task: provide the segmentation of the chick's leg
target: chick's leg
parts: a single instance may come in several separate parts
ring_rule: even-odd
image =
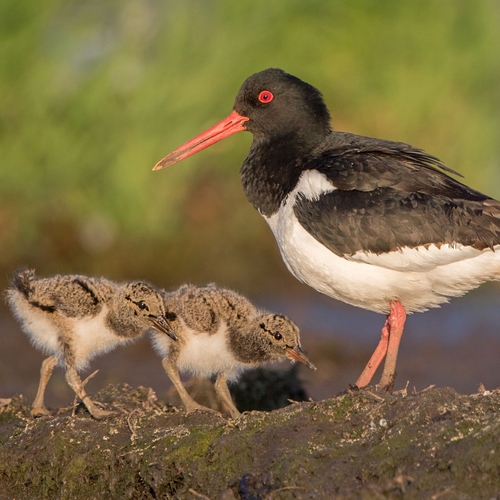
[[[79,397],[86,407],[91,415],[96,419],[99,420],[114,414],[114,412],[104,410],[98,407],[85,392],[82,382],[76,370],[73,366],[67,366],[66,373],[66,379],[70,387],[74,390],[75,394]]]
[[[167,356],[162,361],[163,368],[173,384],[178,393],[185,408],[188,413],[197,410],[203,410],[214,411],[199,404],[189,395],[182,382],[180,378],[179,373],[176,366]]]
[[[233,403],[231,395],[228,387],[227,382],[226,376],[222,373],[220,373],[217,378],[215,384],[215,389],[220,398],[229,410],[231,415],[233,419],[240,418],[241,414]]]
[[[50,415],[50,413],[45,406],[44,399],[45,390],[49,380],[57,363],[57,360],[55,356],[50,356],[43,361],[40,372],[40,380],[37,393],[31,409],[31,416],[36,417],[46,415]]]

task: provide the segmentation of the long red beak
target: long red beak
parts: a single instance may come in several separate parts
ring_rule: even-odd
[[[158,162],[152,170],[159,170],[174,164],[208,147],[225,138],[238,132],[246,130],[243,124],[250,119],[233,111],[230,115],[212,127],[181,146]]]

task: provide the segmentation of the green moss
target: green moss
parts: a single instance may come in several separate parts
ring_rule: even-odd
[[[168,459],[172,461],[189,461],[206,456],[209,448],[212,442],[219,438],[223,431],[222,429],[212,429],[205,427],[193,428],[189,435],[181,438],[174,447],[167,447],[168,451]]]
[[[352,398],[348,397],[343,397],[340,401],[337,406],[334,414],[336,419],[338,420],[345,419],[350,410],[354,407],[354,402]]]
[[[390,453],[390,449],[387,444],[388,443],[385,443],[370,447],[370,452],[369,452],[372,458],[379,459],[383,457],[385,457]]]

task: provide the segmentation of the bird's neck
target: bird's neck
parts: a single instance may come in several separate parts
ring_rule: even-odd
[[[262,342],[251,328],[229,328],[229,344],[232,352],[237,360],[243,363],[254,364],[265,362],[270,359],[270,355],[269,350],[266,345]]]
[[[266,141],[255,138],[250,149],[249,153],[242,166],[240,171],[243,188],[247,198],[262,215],[268,217],[277,212],[283,201],[296,185],[304,169],[305,164],[315,145],[302,140],[294,135],[289,137],[283,137],[273,140]]]
[[[119,336],[126,338],[130,338],[138,336],[145,329],[139,323],[139,321],[135,321],[128,319],[124,319],[113,310],[110,310],[107,316],[106,321],[111,330]]]

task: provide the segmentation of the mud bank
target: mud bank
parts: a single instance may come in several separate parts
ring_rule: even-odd
[[[116,416],[103,421],[95,421],[80,407],[36,420],[29,419],[29,407],[23,396],[16,396],[0,410],[0,497],[12,499],[197,499],[309,499],[446,498],[461,499],[500,498],[500,389],[463,396],[448,388],[429,389],[416,394],[378,392],[373,388],[345,393],[324,401],[295,403],[273,412],[247,412],[236,422],[213,412],[197,412],[188,414],[159,400],[151,389],[109,386],[96,395],[96,399],[117,412]]]

